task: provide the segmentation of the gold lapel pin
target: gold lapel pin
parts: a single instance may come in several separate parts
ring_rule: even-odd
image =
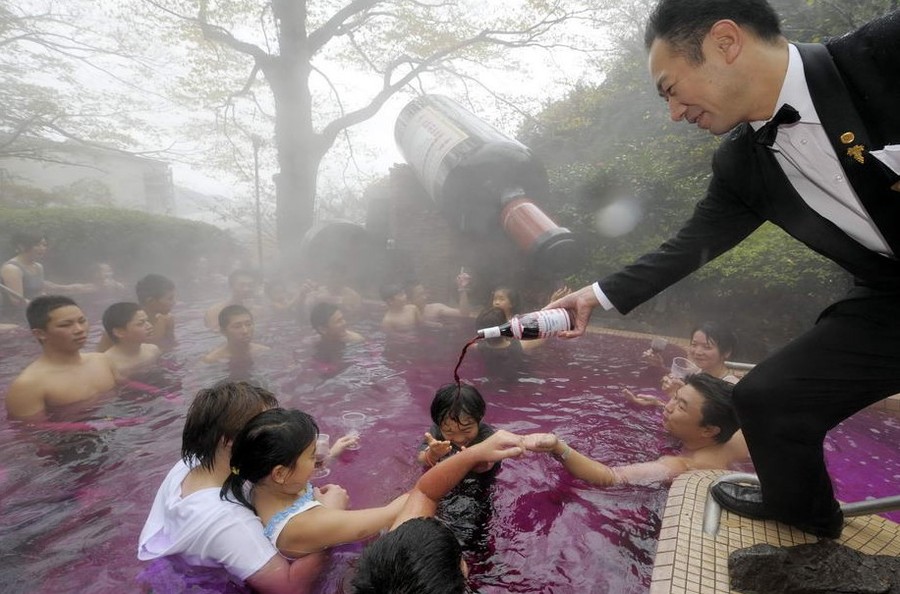
[[[848,148],[847,151],[847,155],[851,157],[859,163],[862,164],[864,163],[864,155],[863,155],[865,148],[863,145],[858,144]]]
[[[855,140],[855,136],[853,132],[848,131],[841,134],[840,139],[842,143],[846,144],[850,144]]]

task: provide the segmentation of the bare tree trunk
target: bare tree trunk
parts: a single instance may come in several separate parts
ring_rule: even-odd
[[[306,19],[306,3],[293,0],[275,0],[272,4],[279,27],[279,55],[263,68],[274,95],[276,105],[275,144],[278,156],[279,172],[276,178],[276,197],[277,241],[286,262],[296,262],[302,236],[312,226],[314,219],[317,173],[322,153],[312,122],[312,100],[308,84],[311,58],[307,44]]]

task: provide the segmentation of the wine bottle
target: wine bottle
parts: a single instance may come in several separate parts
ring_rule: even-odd
[[[403,108],[397,119],[394,132],[398,147],[433,201],[448,219],[461,231],[478,236],[489,236],[502,229],[537,270],[565,272],[574,267],[580,256],[574,236],[568,229],[559,226],[534,202],[549,195],[549,185],[545,167],[529,148],[483,121],[451,99],[440,95],[424,95],[413,100]]]
[[[546,338],[574,328],[574,317],[567,309],[557,308],[527,313],[515,316],[502,325],[477,330],[477,338],[495,338],[503,336],[523,340],[530,340]]]

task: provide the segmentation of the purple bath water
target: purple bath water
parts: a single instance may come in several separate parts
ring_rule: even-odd
[[[164,377],[150,378],[163,389],[158,395],[132,389],[90,411],[95,417],[128,417],[141,421],[133,426],[91,433],[26,430],[4,421],[0,431],[0,583],[8,593],[95,592],[240,592],[218,572],[188,568],[176,562],[140,563],[136,558],[137,538],[159,483],[179,455],[184,414],[194,391],[230,373],[224,368],[199,366],[199,357],[218,344],[221,338],[201,326],[202,304],[177,310],[179,345],[166,359]],[[534,454],[505,462],[486,492],[486,513],[466,546],[473,590],[487,594],[518,592],[559,594],[647,592],[666,489],[661,487],[593,488],[569,477],[552,457]],[[472,329],[459,328],[388,341],[377,329],[377,310],[352,326],[370,338],[334,360],[317,360],[311,330],[291,322],[259,321],[257,339],[279,352],[252,370],[230,370],[261,382],[278,394],[283,404],[308,410],[333,439],[342,434],[341,415],[350,410],[367,414],[360,450],[346,452],[320,483],[335,482],[348,489],[353,507],[379,505],[409,488],[423,471],[414,461],[417,445],[430,424],[428,410],[435,388],[452,381],[453,364]],[[520,372],[497,377],[472,350],[460,369],[462,379],[476,384],[488,402],[487,422],[517,432],[555,431],[585,454],[611,464],[651,460],[678,447],[661,433],[659,412],[628,405],[621,395],[622,388],[646,390],[654,385],[639,359],[648,341],[592,334],[576,341],[549,341]],[[896,493],[900,478],[900,421],[884,413],[865,411],[837,428],[827,440],[827,453],[838,496],[848,501]],[[38,354],[38,347],[26,332],[0,337],[0,392],[4,393],[18,371]],[[341,593],[363,545],[336,547],[318,593]]]

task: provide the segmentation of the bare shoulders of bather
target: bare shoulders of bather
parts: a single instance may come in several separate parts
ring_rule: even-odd
[[[6,399],[7,409],[11,418],[27,418],[38,417],[53,409],[57,409],[80,403],[88,402],[113,389],[116,383],[116,376],[112,366],[106,356],[100,353],[83,353],[77,362],[65,363],[55,363],[41,357],[26,367],[11,385]]]

